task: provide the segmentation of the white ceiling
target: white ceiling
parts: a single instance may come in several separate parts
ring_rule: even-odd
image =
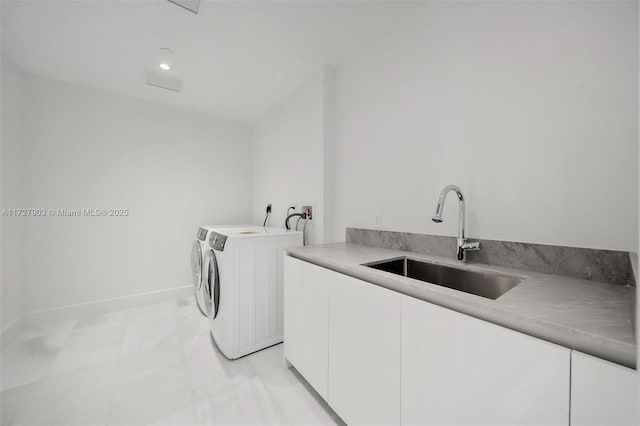
[[[2,1],[1,35],[3,52],[25,71],[251,123],[325,64],[338,65],[401,24],[417,4],[399,2],[290,2],[202,1],[199,14],[194,14],[165,0],[94,1],[86,0]],[[175,52],[173,70],[183,81],[182,92],[176,93],[144,85],[144,70],[151,63],[161,47],[171,48]]]

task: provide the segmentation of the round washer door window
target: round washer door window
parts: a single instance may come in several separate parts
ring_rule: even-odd
[[[205,295],[205,304],[208,316],[213,319],[217,317],[219,309],[220,297],[220,283],[219,274],[216,257],[213,251],[209,250],[205,255],[205,268],[207,271],[207,279],[204,293]]]
[[[202,254],[200,241],[196,240],[192,247],[191,258],[191,262],[192,274],[194,286],[196,291],[200,291],[202,284]]]

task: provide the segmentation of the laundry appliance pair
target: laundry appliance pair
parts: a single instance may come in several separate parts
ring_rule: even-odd
[[[229,359],[235,359],[280,342],[283,338],[283,259],[285,248],[303,245],[303,236],[301,232],[276,228],[237,225],[233,226],[202,226],[198,229],[197,238],[193,245],[191,260],[196,299],[199,309],[209,319],[212,336],[221,352]]]

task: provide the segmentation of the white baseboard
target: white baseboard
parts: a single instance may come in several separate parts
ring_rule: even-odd
[[[135,308],[144,305],[170,301],[178,297],[193,297],[193,286],[185,286],[113,298],[78,304],[69,305],[24,313],[0,332],[0,342],[3,346],[17,336],[22,329],[48,323],[78,318],[83,316],[99,314]]]

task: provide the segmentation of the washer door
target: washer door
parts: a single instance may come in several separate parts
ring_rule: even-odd
[[[201,290],[202,284],[202,257],[201,244],[199,240],[196,240],[192,246],[191,259],[191,264],[193,281],[196,293]]]
[[[205,293],[205,305],[207,309],[208,316],[213,319],[217,317],[219,309],[220,299],[220,283],[219,272],[216,258],[213,250],[209,250],[205,255],[205,268],[207,272],[207,280],[204,293]]]

